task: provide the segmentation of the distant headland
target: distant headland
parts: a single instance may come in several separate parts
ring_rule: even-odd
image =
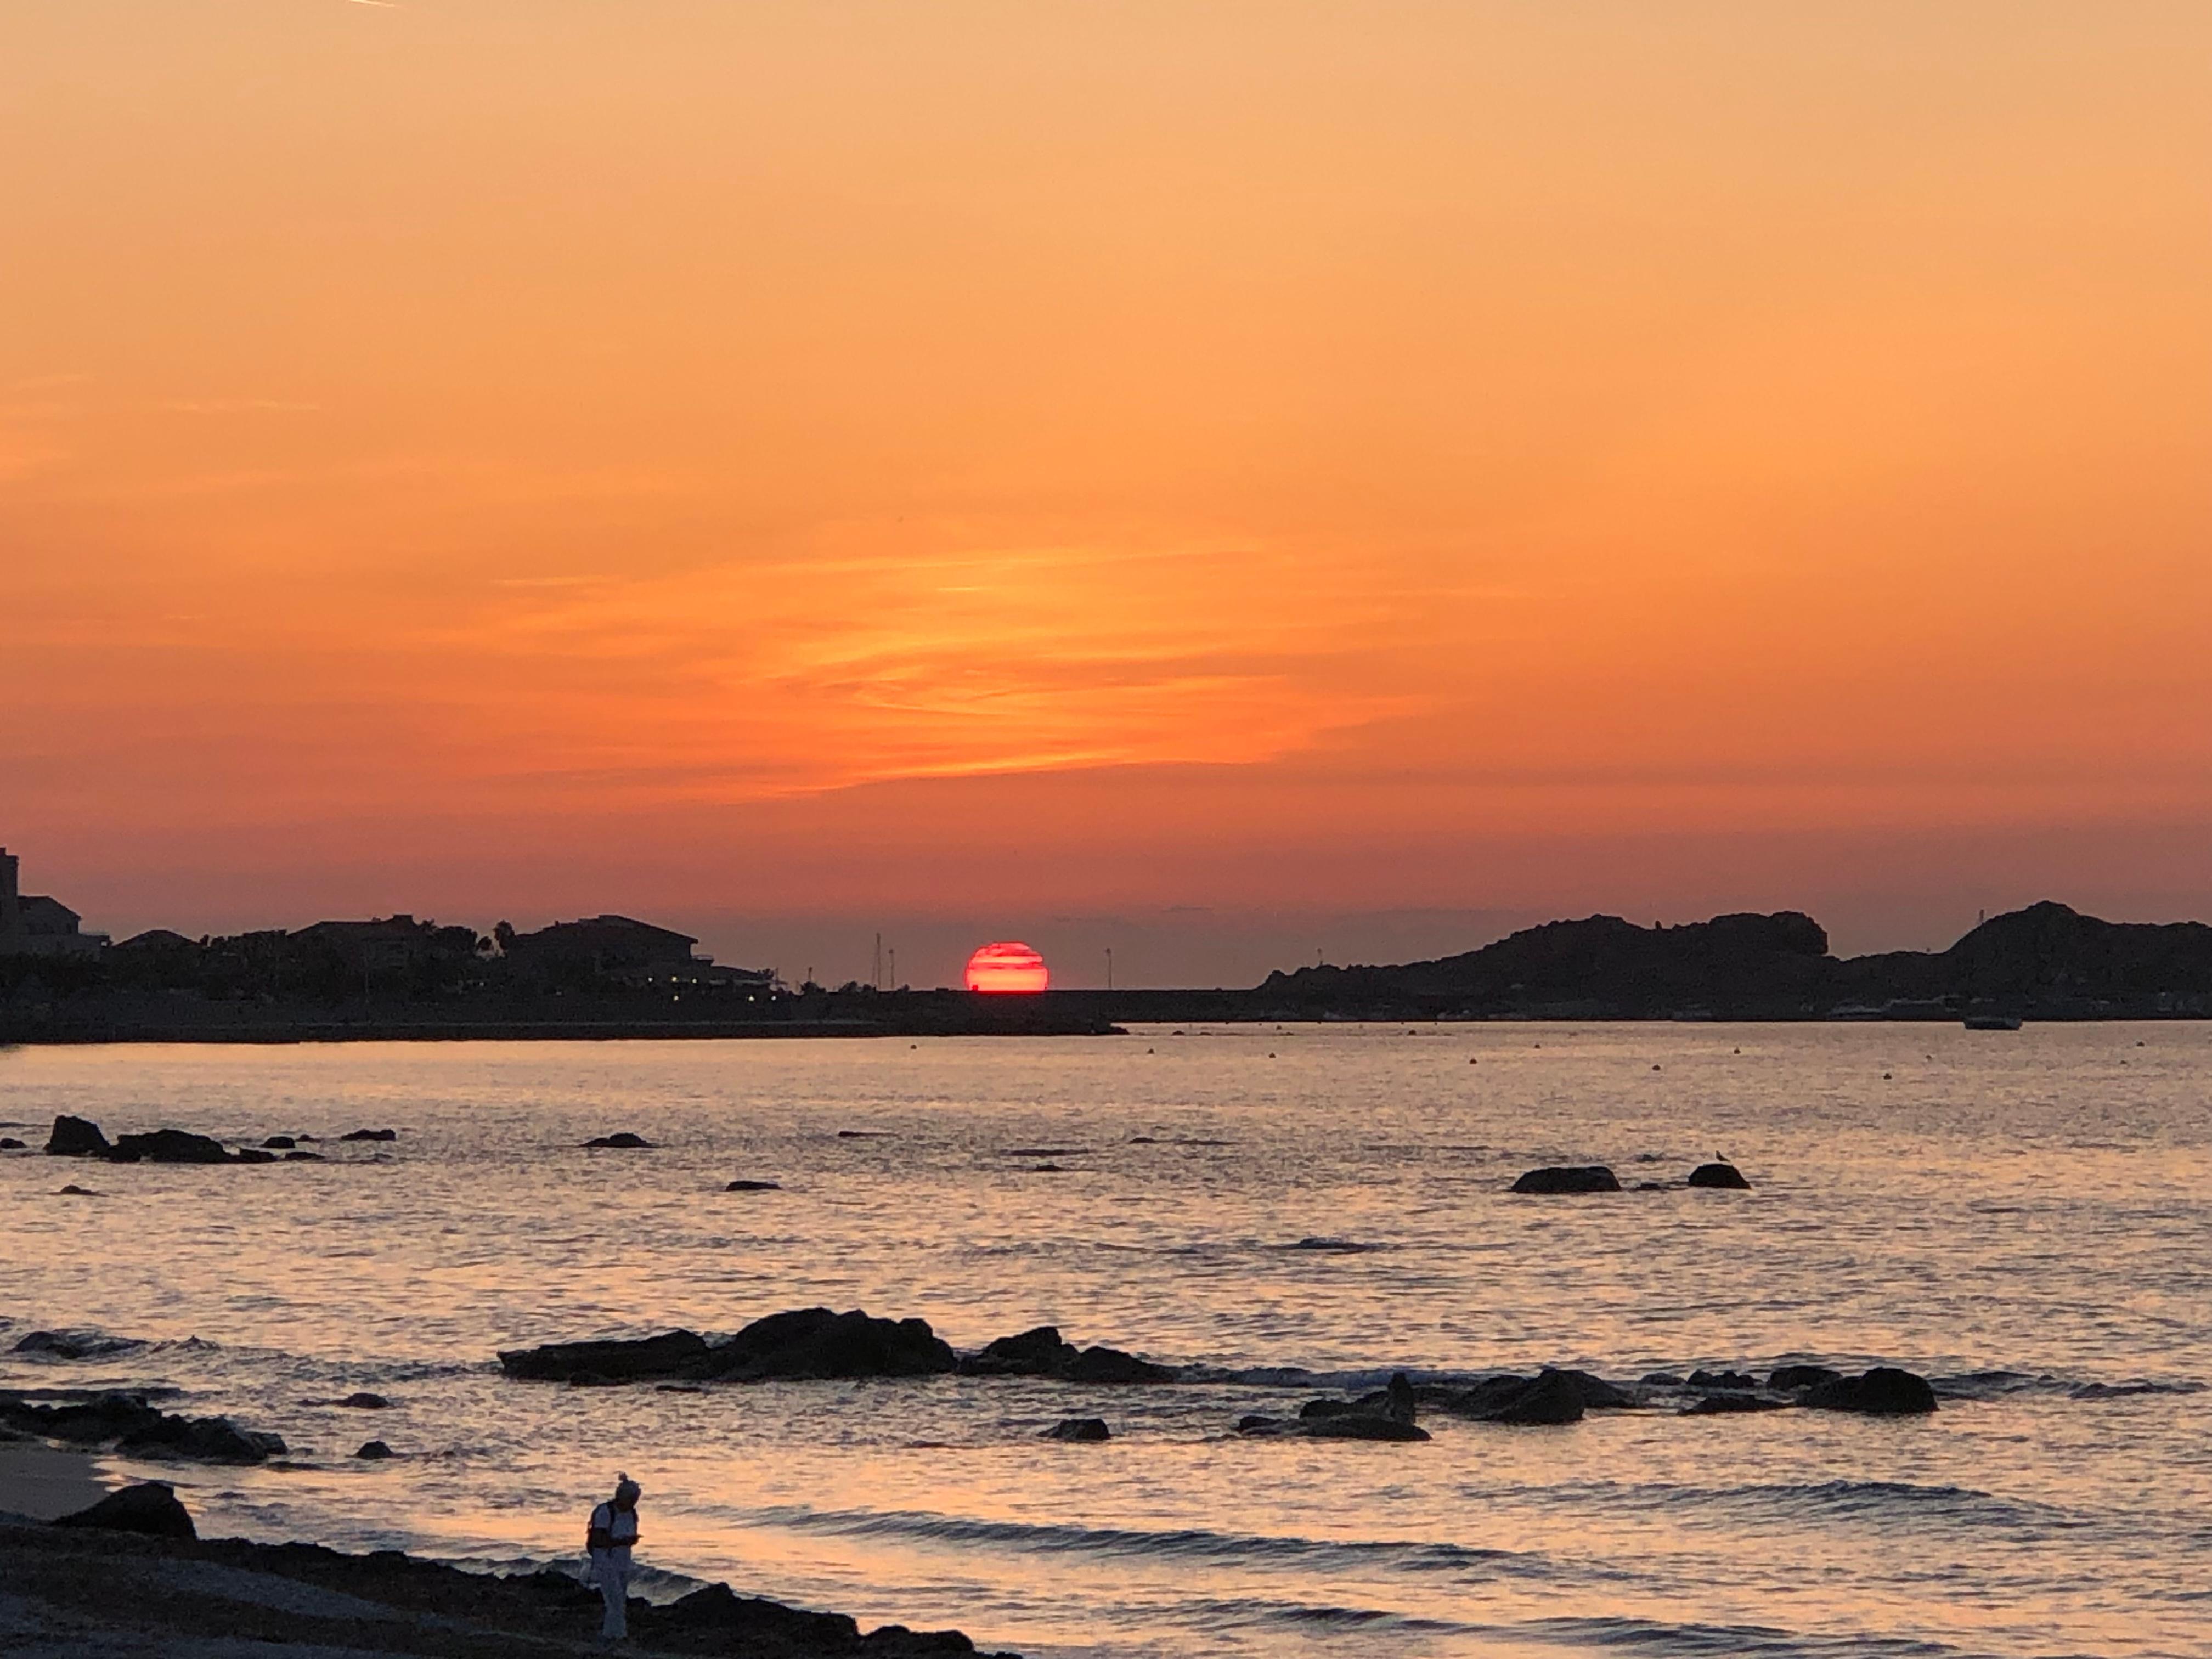
[[[0,1042],[276,1042],[344,1040],[1110,1034],[1123,1022],[1507,1019],[1942,1020],[2008,1026],[2024,1021],[2212,1017],[2212,926],[2110,923],[2050,901],[1984,921],[1946,951],[1835,957],[1820,925],[1802,912],[1729,915],[1686,925],[1642,927],[1611,915],[1546,923],[1455,957],[1397,965],[1301,967],[1247,989],[1054,990],[1024,995],[786,983],[773,969],[729,967],[696,951],[693,936],[623,915],[600,915],[520,933],[502,921],[488,934],[404,915],[195,939],[160,929],[118,941],[82,931],[78,915],[56,899],[19,893],[16,860],[0,848]]]

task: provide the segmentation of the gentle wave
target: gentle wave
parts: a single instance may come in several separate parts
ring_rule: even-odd
[[[1158,1530],[976,1519],[927,1511],[820,1510],[804,1506],[781,1506],[744,1512],[748,1521],[842,1536],[890,1536],[933,1541],[1004,1546],[1038,1553],[1237,1562],[1256,1565],[1377,1565],[1409,1572],[1480,1572],[1550,1579],[1567,1576],[1569,1570],[1546,1555],[1436,1542],[1375,1540],[1334,1540],[1299,1536],[1238,1534],[1198,1528]]]

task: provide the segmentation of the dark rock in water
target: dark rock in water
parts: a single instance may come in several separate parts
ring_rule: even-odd
[[[769,1379],[837,1378],[929,1375],[954,1370],[957,1357],[924,1321],[878,1319],[856,1310],[842,1314],[818,1307],[777,1314],[753,1322],[729,1339],[712,1345],[696,1333],[678,1330],[645,1340],[586,1341],[504,1352],[498,1356],[507,1375],[521,1379],[586,1383],[672,1380],[744,1382]]]
[[[380,1461],[392,1459],[396,1455],[386,1442],[380,1439],[371,1439],[359,1447],[354,1455],[356,1459],[368,1461]]]
[[[188,1419],[161,1413],[141,1394],[108,1391],[76,1395],[53,1404],[35,1403],[15,1393],[0,1391],[0,1425],[46,1438],[86,1446],[113,1443],[123,1455],[243,1464],[258,1463],[286,1449],[279,1436],[240,1430],[226,1418]]]
[[[1575,1370],[1564,1369],[1556,1372],[1576,1389],[1587,1410],[1631,1408],[1638,1404],[1636,1398],[1625,1389],[1591,1374]]]
[[[1938,1408],[1934,1389],[1925,1378],[1894,1367],[1875,1367],[1856,1377],[1841,1377],[1814,1386],[1802,1396],[1802,1404],[1814,1408],[1874,1414],[1916,1414],[1931,1413]]]
[[[28,1333],[14,1346],[15,1352],[44,1354],[57,1359],[72,1361],[92,1358],[101,1358],[137,1350],[145,1346],[142,1340],[96,1333],[39,1330]]]
[[[1687,1176],[1687,1185],[1692,1188],[1749,1190],[1750,1183],[1734,1165],[1721,1162],[1711,1162],[1698,1166]]]
[[[627,1381],[685,1375],[703,1363],[710,1349],[704,1337],[686,1329],[637,1340],[609,1340],[548,1345],[533,1349],[501,1352],[498,1358],[507,1376],[521,1379],[564,1382],[578,1380]]]
[[[1032,1172],[1059,1173],[1067,1172],[1067,1167],[1054,1162],[1047,1162],[1027,1166]]]
[[[1238,1434],[1258,1437],[1297,1437],[1327,1440],[1409,1443],[1430,1441],[1431,1434],[1414,1425],[1399,1421],[1344,1401],[1315,1401],[1309,1406],[1323,1407],[1314,1414],[1287,1420],[1255,1413],[1240,1419],[1236,1427]]]
[[[1000,1338],[958,1362],[958,1369],[965,1375],[1043,1376],[1079,1383],[1109,1385],[1160,1383],[1176,1381],[1178,1372],[1116,1349],[1097,1346],[1079,1350],[1064,1340],[1056,1327],[1041,1326],[1012,1337]]]
[[[992,1341],[982,1349],[961,1359],[957,1369],[966,1376],[1057,1376],[1074,1361],[1079,1351],[1062,1339],[1057,1327],[1047,1325]]]
[[[1165,1383],[1176,1381],[1177,1374],[1174,1369],[1151,1363],[1120,1350],[1102,1346],[1084,1349],[1060,1375],[1068,1382],[1113,1385]]]
[[[88,1189],[74,1184],[70,1184],[58,1190],[58,1195],[91,1196],[105,1196],[94,1189]]]
[[[1060,1157],[1087,1154],[1090,1149],[1083,1147],[1036,1147],[1002,1149],[1000,1156],[1012,1158],[1055,1158]]]
[[[1661,1387],[1672,1388],[1683,1386],[1683,1378],[1669,1373],[1655,1372],[1647,1374],[1639,1379],[1640,1385],[1650,1387]]]
[[[287,1451],[282,1437],[271,1433],[240,1430],[226,1418],[185,1419],[164,1415],[160,1423],[125,1437],[118,1445],[119,1454],[127,1456],[183,1459],[199,1462],[243,1465],[259,1463]]]
[[[52,1522],[56,1527],[129,1532],[161,1538],[197,1539],[196,1527],[189,1513],[167,1483],[149,1482],[122,1488],[84,1510]]]
[[[359,1129],[344,1133],[338,1138],[341,1141],[354,1142],[389,1142],[397,1140],[397,1131],[387,1128],[377,1129]]]
[[[1110,1429],[1103,1419],[1097,1418],[1077,1418],[1066,1419],[1042,1432],[1039,1437],[1059,1442],[1091,1443],[1106,1442],[1111,1438]]]
[[[1698,1369],[1692,1372],[1687,1380],[1687,1387],[1702,1390],[1751,1391],[1759,1388],[1758,1379],[1750,1374],[1735,1371]]]
[[[1358,1413],[1364,1409],[1364,1402],[1324,1396],[1307,1401],[1301,1407],[1298,1414],[1301,1420],[1311,1421],[1325,1418]]]
[[[1430,1401],[1453,1413],[1476,1420],[1510,1425],[1547,1425],[1572,1424],[1582,1419],[1586,1409],[1582,1389],[1570,1374],[1547,1367],[1534,1378],[1515,1376],[1493,1376],[1464,1389],[1432,1389],[1425,1392]]]
[[[612,1134],[594,1138],[583,1144],[588,1149],[653,1149],[653,1144],[636,1134],[629,1132],[618,1132]]]
[[[0,1151],[27,1150],[26,1143],[20,1139],[13,1137],[0,1137]]]
[[[727,1380],[759,1380],[769,1378],[840,1378],[927,1375],[954,1371],[957,1357],[925,1321],[916,1318],[897,1321],[872,1317],[858,1310],[838,1314],[823,1307],[779,1313],[753,1322],[712,1350],[704,1376]]]
[[[845,1129],[836,1132],[836,1138],[842,1139],[865,1139],[893,1138],[890,1132]]]
[[[1843,1380],[1843,1374],[1831,1368],[1814,1364],[1799,1364],[1777,1368],[1768,1377],[1767,1388],[1778,1392],[1792,1392]]]
[[[765,1180],[738,1179],[728,1182],[723,1190],[726,1192],[753,1192],[781,1190],[779,1182]]]
[[[258,1148],[241,1148],[234,1156],[231,1161],[244,1164],[272,1164],[279,1160],[276,1153]]]
[[[1708,1395],[1683,1408],[1682,1415],[1728,1414],[1763,1412],[1786,1408],[1788,1402],[1752,1394],[1732,1392],[1717,1392]]]
[[[295,1150],[283,1153],[283,1161],[294,1162],[325,1161],[324,1155],[307,1150]]]
[[[1550,1166],[1527,1171],[1514,1182],[1510,1191],[1517,1194],[1565,1194],[1617,1192],[1622,1189],[1616,1175],[1607,1166]]]
[[[105,1156],[112,1151],[110,1144],[97,1125],[87,1120],[70,1115],[57,1115],[45,1152],[51,1156]]]
[[[1433,1437],[1416,1425],[1370,1413],[1357,1412],[1303,1420],[1297,1429],[1304,1438],[1401,1443],[1426,1442]]]
[[[375,1393],[364,1391],[354,1393],[337,1401],[337,1406],[347,1408],[367,1410],[383,1410],[391,1408],[392,1402],[386,1397]]]
[[[220,1143],[209,1137],[179,1130],[165,1128],[147,1133],[119,1135],[107,1156],[112,1162],[127,1163],[143,1161],[165,1164],[216,1164],[236,1162]]]
[[[265,1139],[261,1144],[263,1148],[274,1151],[288,1151],[295,1149],[298,1143],[295,1137],[288,1135],[272,1135]]]
[[[1325,1237],[1307,1237],[1283,1248],[1295,1251],[1352,1254],[1371,1252],[1378,1247],[1350,1240]]]

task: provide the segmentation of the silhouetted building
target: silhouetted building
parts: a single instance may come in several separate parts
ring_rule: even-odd
[[[82,932],[80,915],[51,896],[21,894],[19,884],[19,860],[0,847],[0,956],[72,957],[97,955],[108,943],[107,935]]]
[[[526,979],[577,983],[592,981],[636,986],[723,986],[770,991],[775,980],[773,971],[717,967],[711,957],[695,954],[696,938],[624,916],[605,914],[596,917],[555,923],[533,933],[516,934],[506,941],[505,954],[515,974]]]
[[[427,951],[432,928],[403,912],[388,918],[363,921],[324,921],[287,935],[288,942],[300,948],[324,951],[355,969],[383,970],[408,969]]]

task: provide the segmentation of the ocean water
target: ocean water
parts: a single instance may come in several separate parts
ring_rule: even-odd
[[[878,1621],[949,1626],[1031,1656],[2132,1656],[2212,1654],[2212,1031],[2179,1023],[1973,1033],[1937,1025],[1486,1025],[1144,1029],[1115,1039],[85,1048],[0,1052],[0,1115],[34,1146],[64,1110],[120,1131],[174,1124],[242,1141],[311,1133],[330,1163],[248,1168],[112,1167],[0,1156],[0,1351],[34,1328],[102,1331],[145,1345],[73,1363],[0,1352],[0,1384],[156,1384],[290,1442],[291,1456],[257,1469],[165,1467],[209,1531],[407,1549],[486,1565],[573,1560],[588,1510],[622,1468],[641,1480],[650,1593],[708,1579]],[[1225,1380],[1144,1389],[964,1379],[719,1387],[697,1394],[510,1382],[493,1362],[500,1347],[686,1325],[711,1333],[814,1303],[927,1320],[961,1347],[1048,1321],[1073,1339],[1221,1369]],[[1420,1376],[1574,1364],[1610,1377],[1792,1361],[1901,1364],[1939,1381],[1935,1417],[1890,1421],[1799,1410],[1704,1419],[1640,1409],[1541,1430],[1432,1420],[1429,1444],[1239,1440],[1235,1419],[1407,1368]],[[1627,1180],[1679,1176],[1717,1151],[1743,1167],[1755,1190],[1519,1199],[1504,1188],[1535,1163],[1607,1161]],[[1109,1420],[1110,1444],[1043,1443],[1038,1430],[1079,1413]],[[398,1402],[374,1415],[308,1403],[365,1388]],[[627,1128],[657,1151],[588,1152],[587,1137]],[[392,1145],[330,1144],[355,1127],[397,1127]],[[380,1465],[349,1455],[374,1435],[403,1455]],[[738,1176],[780,1180],[781,1192],[726,1194]]]

